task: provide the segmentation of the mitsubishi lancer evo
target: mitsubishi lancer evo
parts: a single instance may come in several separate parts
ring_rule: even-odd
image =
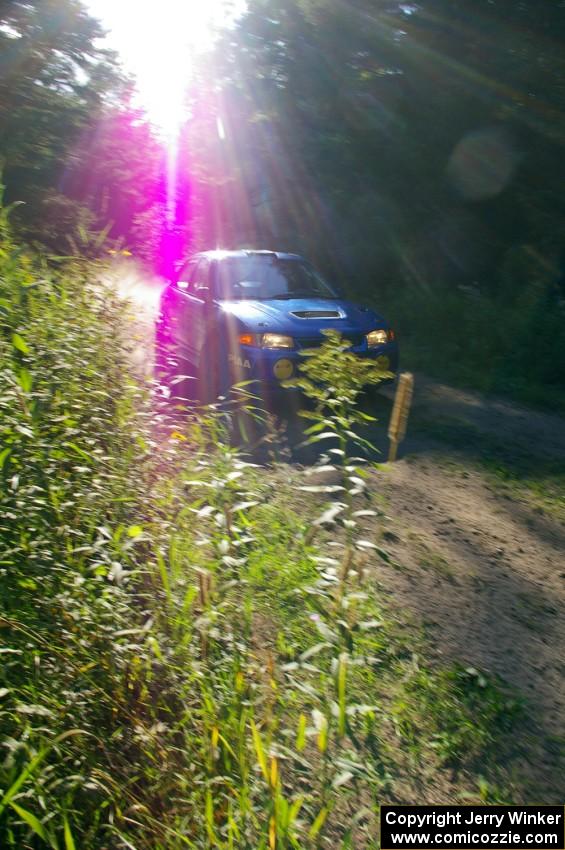
[[[296,254],[255,250],[216,250],[196,254],[188,259],[162,293],[157,328],[157,348],[174,352],[176,373],[197,376],[201,401],[208,402],[226,394],[234,383],[245,381],[258,381],[266,393],[283,389],[284,382],[296,375],[304,351],[321,345],[328,329],[337,330],[350,345],[350,351],[361,357],[375,359],[383,371],[395,374],[398,367],[398,350],[394,332],[384,318],[367,307],[357,305],[344,298],[302,257]]]

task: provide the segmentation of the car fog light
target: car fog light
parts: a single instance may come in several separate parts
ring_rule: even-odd
[[[273,367],[273,372],[275,376],[278,380],[287,380],[293,375],[294,369],[293,363],[287,358],[283,358],[276,361]]]

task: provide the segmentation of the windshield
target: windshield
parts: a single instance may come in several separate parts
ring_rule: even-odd
[[[247,298],[264,300],[271,299],[288,299],[296,297],[308,297],[337,298],[337,294],[327,282],[310,266],[301,260],[293,259],[279,259],[273,256],[226,257],[218,263],[216,278],[216,289],[219,299],[235,300]]]

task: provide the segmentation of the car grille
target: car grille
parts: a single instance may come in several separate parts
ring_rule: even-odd
[[[325,340],[325,336],[317,336],[319,337],[303,338],[297,338],[296,340],[297,348],[300,350],[319,347]],[[357,347],[362,345],[364,341],[364,334],[350,333],[345,332],[342,337],[351,343],[352,347]]]

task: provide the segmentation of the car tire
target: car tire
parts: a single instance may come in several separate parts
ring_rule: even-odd
[[[227,396],[228,392],[227,380],[222,367],[222,352],[210,342],[206,342],[202,350],[200,360],[200,365],[198,371],[198,396],[200,403],[204,405],[215,404],[220,396]]]
[[[174,368],[176,357],[166,325],[162,320],[155,325],[154,350],[154,374],[156,381],[164,383],[168,383]]]
[[[390,401],[388,395],[383,392],[384,387],[383,384],[373,384],[366,387],[363,392],[361,399],[361,404],[362,408],[365,412],[375,416],[380,419],[387,414],[390,406]]]
[[[196,368],[180,355],[177,348],[167,333],[165,325],[157,325],[155,340],[154,375],[157,382],[167,387],[171,398],[187,401],[195,399]]]

